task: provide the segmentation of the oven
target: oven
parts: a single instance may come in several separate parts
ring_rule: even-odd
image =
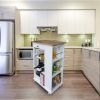
[[[33,49],[31,48],[27,48],[23,49],[18,49],[18,59],[21,60],[32,60],[33,58]]]

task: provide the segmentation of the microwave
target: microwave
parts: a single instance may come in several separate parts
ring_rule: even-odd
[[[33,58],[33,49],[29,48],[31,49],[18,49],[18,59],[21,60],[32,60]]]

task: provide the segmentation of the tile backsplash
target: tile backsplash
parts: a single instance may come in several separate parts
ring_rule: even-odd
[[[40,40],[57,40],[61,41],[66,42],[65,46],[81,46],[81,44],[88,41],[92,43],[92,34],[64,34],[50,33],[45,32],[43,33],[42,33],[38,35],[32,35],[26,34],[22,35],[24,38],[24,46],[31,46],[31,41]],[[18,46],[18,43],[17,44]]]

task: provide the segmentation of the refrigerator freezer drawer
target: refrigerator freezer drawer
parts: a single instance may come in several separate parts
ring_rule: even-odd
[[[8,73],[8,75],[13,73],[12,62],[12,54],[8,54],[6,55],[0,55],[0,75],[7,75]]]

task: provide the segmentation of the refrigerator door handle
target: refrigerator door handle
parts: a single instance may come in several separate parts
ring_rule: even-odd
[[[8,56],[13,53],[6,53],[0,52],[0,56]]]

